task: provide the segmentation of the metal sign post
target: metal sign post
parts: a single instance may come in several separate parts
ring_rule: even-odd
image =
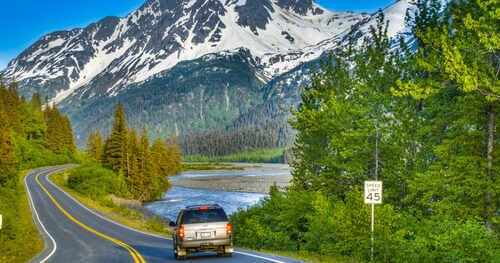
[[[0,213],[0,231],[2,228],[2,216]]]
[[[367,204],[371,204],[371,261],[375,260],[374,259],[374,227],[375,211],[374,206],[375,208],[375,204],[382,204],[382,181],[365,181],[364,190],[364,203]]]

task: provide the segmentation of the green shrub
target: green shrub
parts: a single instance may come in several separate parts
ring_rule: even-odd
[[[32,140],[30,141],[18,136],[15,136],[15,147],[16,155],[18,159],[20,169],[29,169],[39,167],[55,165],[59,165],[78,162],[75,157],[75,154],[71,153],[65,153],[57,154],[50,150],[44,147],[43,141]]]
[[[361,191],[356,189],[349,191],[343,200],[332,199],[320,192],[292,191],[281,193],[274,189],[270,196],[257,205],[233,214],[231,220],[234,226],[234,238],[236,245],[250,248],[287,251],[304,251],[322,256],[340,256],[364,262],[370,260],[370,206],[363,203]],[[498,234],[494,232],[488,232],[483,224],[475,220],[462,222],[441,218],[428,218],[398,211],[389,203],[375,206],[375,261],[380,262],[493,262],[500,257]]]
[[[94,199],[101,199],[105,196],[111,194],[124,197],[128,194],[121,191],[119,178],[113,171],[98,166],[87,165],[71,169],[69,174],[67,183],[68,187],[84,195],[92,197]]]

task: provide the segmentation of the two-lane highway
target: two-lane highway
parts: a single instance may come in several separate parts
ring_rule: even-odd
[[[31,172],[25,177],[25,182],[34,220],[45,241],[45,249],[31,261],[36,262],[130,262],[136,263],[151,262],[179,262],[174,259],[171,239],[133,229],[115,222],[86,207],[54,184],[48,179],[49,175],[59,170],[67,168],[66,166],[37,169]],[[225,258],[206,253],[195,257],[188,257],[187,262],[276,262],[299,262],[292,259],[237,249],[231,258]]]

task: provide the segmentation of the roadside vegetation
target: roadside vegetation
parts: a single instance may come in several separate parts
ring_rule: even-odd
[[[100,132],[91,132],[88,138],[86,150],[86,157],[94,166],[107,168],[114,172],[113,174],[106,173],[105,170],[100,170],[100,175],[104,176],[103,179],[107,179],[114,177],[115,181],[113,181],[117,193],[120,193],[120,197],[124,197],[142,202],[156,200],[162,198],[164,192],[171,187],[167,176],[178,174],[182,170],[181,155],[180,148],[172,138],[168,144],[163,140],[158,138],[151,145],[146,127],[144,127],[138,137],[136,130],[128,127],[127,124],[124,110],[120,102],[115,109],[113,124],[109,136],[105,141],[102,137]],[[69,184],[70,186],[74,185],[73,180],[77,183],[93,183],[93,179],[82,173],[70,175]]]
[[[184,157],[184,161],[189,162],[233,162],[256,163],[285,163],[284,152],[284,148],[273,148],[271,149],[259,149],[238,153],[226,155],[218,156],[191,155]]]
[[[359,50],[351,46],[334,52],[313,75],[312,82],[304,91],[301,104],[293,113],[292,125],[298,132],[293,151],[293,185],[283,193],[273,188],[269,197],[256,206],[238,212],[231,217],[234,227],[234,239],[237,246],[276,251],[308,252],[326,256],[337,256],[363,262],[370,261],[370,206],[363,203],[363,181],[368,180],[382,180],[384,185],[383,204],[375,206],[375,262],[497,262],[500,257],[500,230],[498,173],[500,140],[496,133],[500,114],[500,89],[498,85],[499,59],[499,28],[498,5],[493,1],[453,1],[451,7],[441,11],[440,0],[415,1],[418,9],[415,17],[413,33],[417,36],[415,46],[408,47],[401,40],[401,52],[396,54],[388,39],[386,22],[382,14]]]
[[[60,187],[87,206],[101,213],[112,220],[136,229],[168,236],[171,234],[164,221],[161,217],[146,212],[140,203],[134,200],[124,199],[128,196],[120,192],[118,186],[118,176],[111,170],[94,165],[87,164],[82,166],[73,168],[51,175],[51,180]]]
[[[4,84],[0,75],[0,213],[3,217],[3,226],[0,232],[0,262],[27,262],[44,248],[44,244],[39,232],[34,224],[24,185],[24,178],[27,173],[27,169],[44,166],[79,162],[79,157],[73,142],[73,136],[69,119],[60,113],[57,108],[46,103],[44,111],[39,95],[35,93],[29,102],[23,97],[19,97],[16,83]]]

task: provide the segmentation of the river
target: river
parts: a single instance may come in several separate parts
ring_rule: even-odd
[[[248,167],[243,171],[215,171],[211,172],[203,171],[189,171],[169,178],[174,185],[170,190],[165,193],[162,200],[146,204],[145,208],[153,213],[172,220],[176,220],[178,212],[183,208],[190,205],[213,204],[218,204],[222,206],[229,215],[241,208],[245,208],[254,205],[267,196],[267,193],[259,192],[247,192],[244,190],[251,191],[256,187],[251,187],[249,181],[258,183],[261,187],[267,189],[277,180],[283,181],[283,176],[289,181],[290,172],[288,166],[264,164],[259,166],[253,165],[239,164]],[[239,184],[238,191],[216,190],[219,189],[226,189],[226,185],[233,185],[240,180],[243,185]],[[193,180],[194,184],[197,188],[184,187],[178,184],[186,185],[186,180]],[[204,180],[202,185],[196,184],[199,180]]]

